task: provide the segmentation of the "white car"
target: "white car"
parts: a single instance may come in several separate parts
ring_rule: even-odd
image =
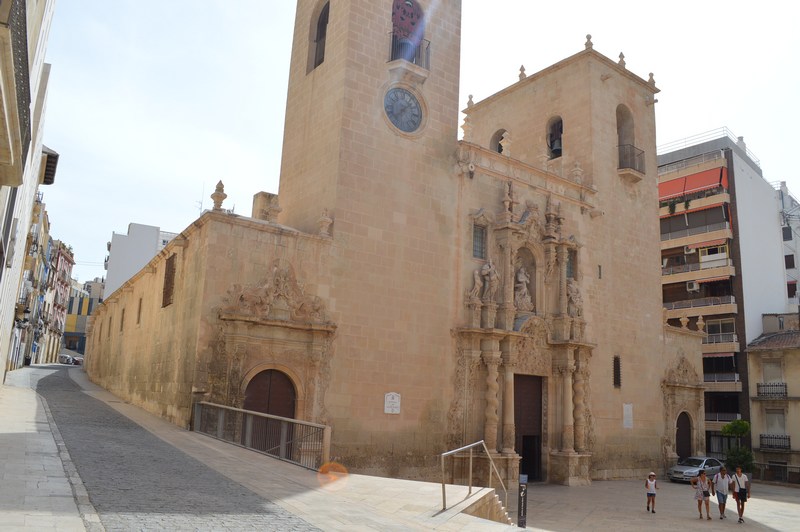
[[[677,464],[668,470],[667,475],[670,481],[677,481],[690,482],[692,478],[697,477],[701,470],[705,470],[707,477],[711,478],[717,473],[723,465],[720,461],[714,458],[706,457],[690,457],[679,460]]]
[[[72,356],[64,353],[63,353],[58,356],[59,363],[72,365],[73,364],[73,360]]]

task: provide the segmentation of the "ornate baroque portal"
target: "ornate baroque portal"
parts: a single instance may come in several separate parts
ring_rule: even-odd
[[[457,370],[454,384],[456,391],[449,413],[450,449],[482,439],[504,468],[506,479],[517,479],[522,450],[516,448],[515,409],[537,408],[530,414],[541,421],[541,478],[554,482],[572,485],[588,483],[591,445],[591,414],[588,405],[589,380],[588,363],[594,346],[584,340],[585,326],[577,264],[579,245],[575,238],[562,236],[563,218],[560,213],[560,205],[549,196],[544,197],[543,216],[536,201],[529,198],[519,210],[512,183],[504,184],[502,208],[496,215],[481,209],[471,215],[473,224],[486,228],[489,236],[488,256],[484,264],[472,272],[473,285],[465,294],[468,325],[457,330]],[[514,374],[542,377],[540,404],[514,404]]]

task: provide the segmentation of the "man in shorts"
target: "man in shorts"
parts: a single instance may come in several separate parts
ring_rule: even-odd
[[[732,479],[727,473],[726,467],[724,465],[717,474],[713,477],[711,485],[711,493],[716,495],[718,502],[718,506],[720,514],[720,519],[724,519],[727,517],[725,513],[726,504],[730,486]]]
[[[750,482],[746,474],[742,474],[742,468],[737,465],[735,474],[732,478],[732,487],[735,491],[735,496],[737,500],[737,507],[739,519],[738,523],[744,523],[743,515],[746,501],[750,498]]]

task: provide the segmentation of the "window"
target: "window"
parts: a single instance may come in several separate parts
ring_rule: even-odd
[[[109,316],[108,321],[107,338],[110,338],[111,331],[112,325],[112,318],[113,317]]]
[[[562,156],[562,149],[563,123],[561,117],[554,117],[549,121],[547,128],[547,142],[548,156],[552,159],[554,159]]]
[[[783,382],[781,364],[780,360],[762,360],[763,383],[779,383]]]
[[[787,297],[792,298],[796,296],[797,294],[797,282],[795,281],[793,282],[788,282],[787,285]]]
[[[577,269],[577,251],[573,249],[569,249],[567,255],[566,274],[567,278],[576,279]]]
[[[499,153],[503,153],[503,141],[506,134],[506,130],[500,128],[493,136],[490,141],[490,149],[495,152]]]
[[[784,256],[786,269],[794,269],[795,267],[795,258],[793,254],[789,254]]]
[[[718,320],[712,320],[708,321],[706,327],[708,334],[722,334],[735,333],[735,323],[733,318],[728,319]]]
[[[700,253],[701,257],[708,256],[727,255],[728,249],[728,245],[723,245],[719,246],[716,246],[705,248],[700,249]]]
[[[617,355],[613,357],[613,384],[615,388],[621,388],[621,361],[620,356]]]
[[[780,330],[784,330],[785,326],[784,317],[780,316],[778,318],[778,329]]]
[[[124,327],[125,311],[124,307],[121,312],[120,323],[119,329],[121,333],[122,332]]]
[[[487,253],[487,229],[485,226],[474,224],[473,227],[473,258],[486,259]]]
[[[786,227],[782,227],[782,235],[783,241],[791,241],[793,236],[792,228],[789,226],[784,226]]]
[[[174,291],[174,286],[176,267],[175,260],[177,255],[173,254],[166,260],[165,267],[165,272],[162,299],[162,308],[170,305],[173,303]]]
[[[326,2],[322,7],[316,20],[316,24],[311,29],[312,34],[310,48],[309,66],[308,71],[313,70],[324,62],[327,32],[327,28],[329,19],[329,2]]]
[[[785,421],[785,415],[783,410],[777,409],[767,409],[765,413],[766,423],[766,430],[767,434],[772,434],[781,435],[786,434]]]
[[[139,298],[138,302],[137,315],[136,321],[137,325],[140,324],[141,318],[142,302],[142,298]]]

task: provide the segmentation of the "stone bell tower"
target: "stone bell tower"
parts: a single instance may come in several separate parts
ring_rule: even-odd
[[[281,211],[278,222],[315,235],[324,212],[332,243],[330,257],[331,285],[319,288],[338,326],[326,399],[327,420],[334,428],[334,445],[366,471],[374,457],[401,450],[441,448],[453,371],[451,328],[458,304],[452,296],[458,284],[453,268],[457,238],[456,211],[459,180],[453,169],[458,126],[461,2],[457,0],[298,0],[287,103],[279,198]],[[403,401],[399,413],[385,414],[385,394],[398,393]]]

